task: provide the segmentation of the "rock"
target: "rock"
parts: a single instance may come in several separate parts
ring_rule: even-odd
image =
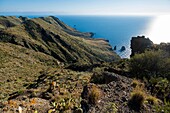
[[[127,95],[126,91],[123,91],[123,95]]]
[[[122,97],[122,101],[125,102],[129,100],[125,97]]]
[[[131,52],[131,57],[135,55],[137,53],[143,53],[146,49],[150,49],[153,45],[153,43],[149,38],[145,38],[145,36],[138,36],[136,37],[132,37],[131,42],[131,46],[132,52],[131,50],[132,54]]]
[[[90,107],[89,106],[86,100],[82,100],[81,103],[81,107],[84,113],[87,113]]]
[[[114,50],[118,49],[117,48],[117,46],[114,46]]]
[[[22,107],[20,105],[18,108],[19,113],[22,113]]]
[[[104,72],[102,73],[94,73],[92,77],[91,78],[91,82],[97,84],[107,84],[113,81],[118,81],[119,79],[119,78],[116,74],[108,72]]]
[[[125,46],[122,46],[120,50],[121,52],[126,50]]]

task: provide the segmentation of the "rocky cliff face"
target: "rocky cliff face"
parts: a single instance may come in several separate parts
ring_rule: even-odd
[[[145,38],[145,36],[138,36],[136,37],[132,37],[131,42],[131,46],[132,52],[131,50],[132,54],[131,52],[131,57],[135,55],[137,53],[143,53],[148,47],[148,49],[152,47],[153,46],[153,42],[148,38]]]
[[[18,45],[37,51],[42,52],[48,55],[52,56],[61,62],[85,62],[90,63],[102,61],[111,61],[116,59],[119,58],[112,50],[112,48],[105,39],[94,39],[90,38],[92,35],[92,33],[82,33],[68,26],[62,22],[57,18],[52,16],[48,16],[50,17],[43,17],[31,19],[26,18],[22,17],[17,18],[15,17],[0,17],[0,24],[1,28],[0,35],[0,41],[3,42],[7,42]]]

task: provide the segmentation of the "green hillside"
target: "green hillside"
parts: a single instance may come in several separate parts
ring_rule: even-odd
[[[57,18],[55,17],[44,17],[32,19],[25,19],[25,21],[22,20],[15,17],[6,17],[9,22],[14,23],[16,23],[11,27],[12,26],[5,28],[7,24],[1,24],[2,28],[4,27],[4,29],[0,31],[0,40],[3,42],[7,42],[18,45],[37,51],[42,52],[48,55],[50,55],[62,62],[83,62],[90,63],[102,61],[110,61],[115,60],[119,58],[112,50],[111,46],[108,43],[108,42],[103,39],[93,39],[89,37],[93,34],[89,33],[82,33],[75,30],[66,25]],[[6,23],[5,22],[2,18],[2,23]]]

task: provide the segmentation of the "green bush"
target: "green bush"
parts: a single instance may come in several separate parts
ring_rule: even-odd
[[[170,82],[165,78],[160,77],[156,78],[151,78],[148,83],[150,85],[148,87],[152,88],[150,89],[151,93],[155,95],[161,99],[162,101],[165,97],[168,101],[170,98],[169,96],[170,92]]]
[[[160,106],[161,105],[156,105],[155,108],[156,112],[159,113],[170,113],[170,102],[167,102],[165,99],[164,101],[164,105]]]
[[[162,51],[145,51],[145,53],[139,54],[137,54],[130,59],[129,67],[131,72],[132,72],[134,76],[135,74],[135,77],[142,78],[144,77],[149,78],[155,76],[159,76],[168,77],[170,68],[170,58],[167,57],[170,55],[166,55],[168,54]]]

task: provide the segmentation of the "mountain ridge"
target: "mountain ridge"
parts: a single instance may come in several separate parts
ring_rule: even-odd
[[[57,18],[52,16],[48,16],[50,17],[44,17],[29,19],[20,19],[24,17],[17,18],[15,17],[5,17],[9,20],[17,20],[16,25],[15,23],[13,27],[2,24],[0,25],[5,27],[0,31],[1,35],[0,40],[2,41],[6,41],[15,44],[20,45],[27,48],[42,52],[46,54],[51,55],[55,58],[62,62],[87,62],[89,63],[101,61],[110,61],[118,58],[118,54],[117,56],[112,50],[112,48],[105,39],[95,39],[91,38],[92,34],[93,33],[82,33],[66,25]],[[22,22],[18,25],[18,19]]]

